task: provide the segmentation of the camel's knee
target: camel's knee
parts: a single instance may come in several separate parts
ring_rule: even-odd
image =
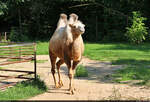
[[[55,74],[55,69],[51,69],[52,74]]]
[[[73,73],[69,74],[68,75],[69,79],[72,79],[74,75],[73,74]]]
[[[64,62],[63,60],[59,60],[56,64],[58,70],[60,67]]]
[[[73,65],[72,69],[74,70],[80,61],[73,61]]]
[[[74,75],[73,71],[70,67],[69,72],[68,74],[69,78],[73,78],[74,76]]]
[[[58,63],[56,63],[57,69],[61,68],[60,67],[60,64]]]

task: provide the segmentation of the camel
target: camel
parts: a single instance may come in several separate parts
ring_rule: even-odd
[[[70,16],[69,20],[67,20],[67,15],[65,14],[60,14],[60,16],[59,20],[57,24],[57,27],[49,42],[49,53],[51,64],[51,70],[53,77],[55,85],[56,88],[60,88],[64,85],[63,84],[60,73],[60,67],[64,62],[67,66],[68,70],[68,76],[70,81],[69,86],[69,90],[70,94],[74,94],[75,89],[74,86],[73,81],[74,77],[75,69],[79,62],[81,61],[84,50],[84,45],[83,40],[81,35],[85,32],[85,26],[82,22],[78,20],[78,16],[76,14],[72,13]],[[55,71],[55,65],[57,66],[58,78],[59,78],[58,83],[56,82]],[[59,59],[56,64],[56,60],[58,57]]]

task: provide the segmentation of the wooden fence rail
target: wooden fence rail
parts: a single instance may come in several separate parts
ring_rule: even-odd
[[[4,71],[17,72],[21,72],[26,73],[26,74],[14,76],[8,76],[10,75],[4,76],[5,75],[0,75],[0,77],[5,77],[6,80],[12,78],[23,78],[28,79],[24,77],[20,77],[22,76],[32,74],[34,74],[34,78],[35,80],[37,75],[36,74],[36,43],[20,43],[8,42],[10,43],[6,42],[0,42],[0,68],[3,65],[5,65],[17,63],[21,63],[25,62],[34,61],[34,71],[26,71],[16,70],[4,69],[0,69],[0,71]],[[5,86],[0,86],[0,87],[4,87]],[[5,85],[8,86],[10,85]]]

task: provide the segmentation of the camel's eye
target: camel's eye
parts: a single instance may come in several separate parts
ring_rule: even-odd
[[[76,28],[76,26],[71,24],[68,25],[72,28]]]
[[[73,28],[75,28],[77,27],[73,25]]]

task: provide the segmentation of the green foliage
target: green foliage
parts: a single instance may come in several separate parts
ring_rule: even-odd
[[[78,77],[88,77],[88,72],[86,68],[82,65],[78,65],[76,69],[76,71],[75,76]]]
[[[1,1],[0,2],[0,16],[5,14],[3,13],[8,9],[6,4]]]
[[[24,81],[20,83],[19,83],[15,86],[11,88],[9,88],[4,91],[0,91],[0,100],[13,100],[26,99],[30,97],[32,97],[36,95],[40,94],[48,90],[47,89],[47,88],[44,82],[39,79],[39,78],[38,76],[37,80]]]
[[[129,66],[123,69],[117,70],[116,73],[115,72],[112,76],[116,79],[113,79],[118,82],[132,80],[143,80],[143,82],[145,82],[149,80],[150,76],[150,69],[148,67],[140,66]]]
[[[24,42],[29,40],[29,39],[26,34],[21,33],[22,32],[18,29],[20,28],[14,27],[11,28],[10,36],[10,40],[16,42],[22,42],[20,41]],[[25,31],[27,30],[24,30],[25,33],[27,33]]]
[[[135,43],[138,44],[142,42],[142,41],[146,39],[145,36],[149,33],[147,31],[147,27],[145,27],[144,20],[146,20],[146,18],[142,17],[141,16],[140,12],[135,12],[134,10],[133,14],[132,23],[131,27],[127,27],[126,29],[127,29],[126,35],[131,43]]]
[[[49,39],[52,35],[56,27],[60,12],[61,13],[65,13],[68,15],[71,13],[75,13],[79,15],[79,19],[86,25],[86,31],[83,35],[84,40],[89,41],[94,41],[92,42],[99,41],[113,41],[117,42],[124,41],[128,41],[125,37],[126,27],[131,22],[127,20],[128,16],[130,19],[130,13],[133,11],[140,10],[140,11],[144,16],[148,18],[146,22],[145,21],[146,26],[149,26],[150,22],[150,14],[149,16],[150,9],[149,0],[118,0],[117,2],[114,0],[51,0],[53,1],[45,0],[7,0],[3,1],[0,1],[0,13],[2,11],[3,12],[1,17],[0,18],[0,24],[6,21],[6,25],[9,25],[8,28],[17,26],[23,33],[24,31],[23,27],[24,28],[23,24],[27,25],[26,28],[28,32],[29,33],[23,34],[27,36],[32,40],[49,40]],[[146,40],[147,38],[149,36],[146,36]],[[97,31],[96,28],[96,24],[97,26]],[[4,3],[4,7],[2,6]]]

